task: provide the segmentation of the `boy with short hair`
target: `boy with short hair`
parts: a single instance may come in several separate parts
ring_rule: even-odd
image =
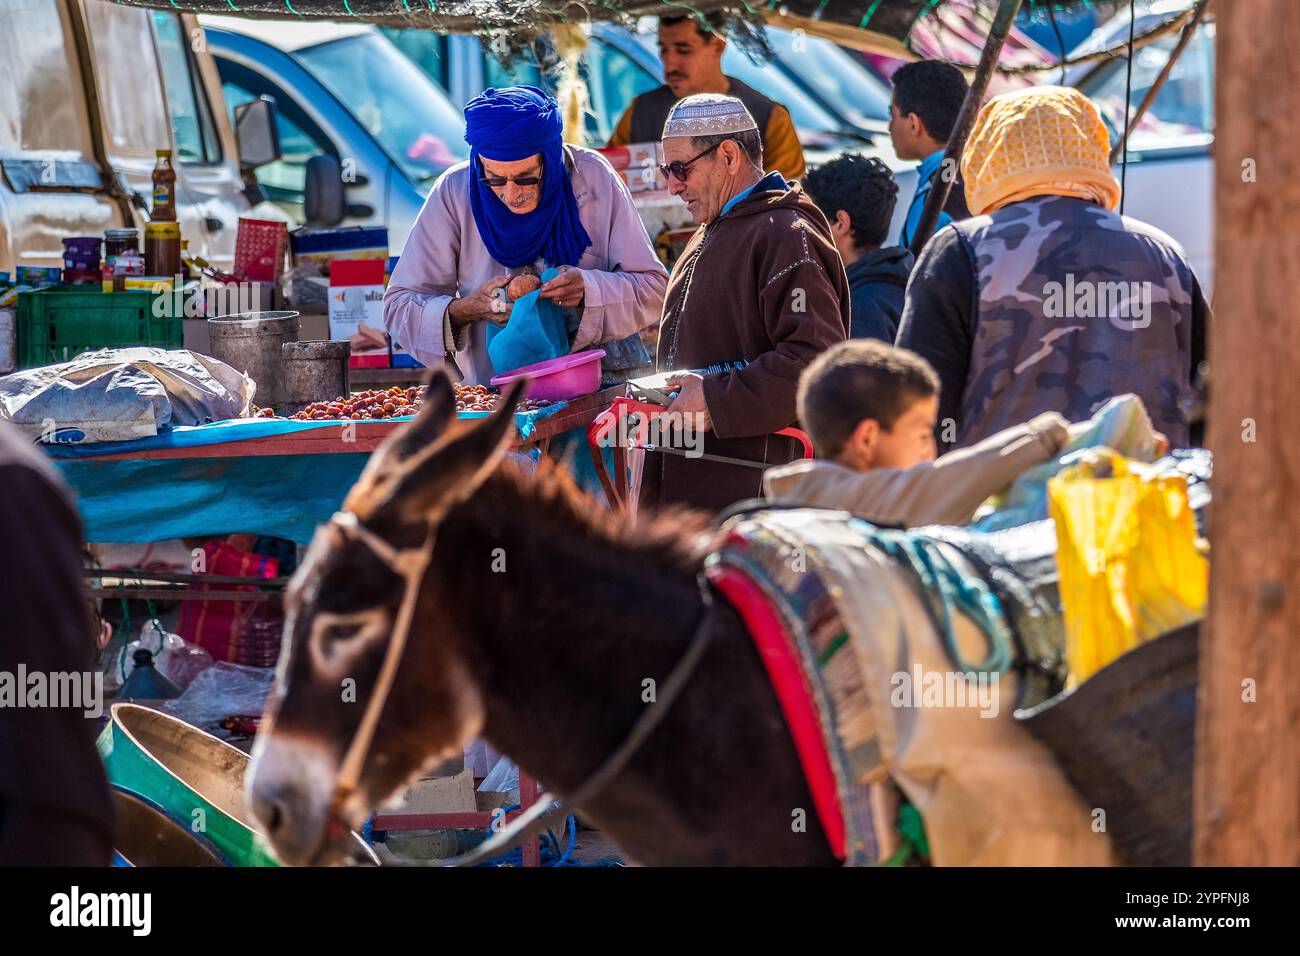
[[[936,460],[935,429],[938,412],[939,380],[930,365],[917,354],[873,340],[850,340],[827,349],[801,376],[797,400],[799,420],[814,442],[818,458],[769,469],[764,476],[765,496],[777,504],[844,509],[880,525],[968,524],[981,504],[990,496],[1008,487],[1023,471],[1056,458],[1071,438],[1068,423],[1060,414],[1049,412]]]
[[[922,60],[903,65],[892,76],[893,91],[891,103],[890,136],[898,159],[918,161],[918,185],[910,204],[899,244],[907,249],[911,247],[930,192],[943,170],[944,153],[968,91],[968,84],[960,69],[950,64],[934,60]],[[954,180],[946,202],[935,227],[936,233],[950,222],[969,218],[970,212],[966,204],[964,183],[959,169],[953,168],[951,174]]]

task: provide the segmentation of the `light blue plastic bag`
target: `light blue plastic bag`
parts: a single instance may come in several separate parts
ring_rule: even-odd
[[[522,367],[556,358],[570,353],[569,339],[563,310],[553,302],[541,298],[540,289],[526,295],[515,301],[506,327],[489,326],[487,330],[487,344],[490,361],[496,374],[500,375]],[[543,284],[558,275],[558,269],[551,268],[542,273],[541,280]]]
[[[1156,444],[1152,424],[1140,399],[1130,393],[1112,398],[1095,413],[1086,428],[1076,430],[1070,441],[1057,458],[1024,472],[998,501],[995,510],[974,522],[971,527],[977,531],[993,532],[1048,518],[1047,482],[1066,466],[1078,460],[1084,450],[1101,447],[1109,447],[1128,457],[1141,462],[1149,462],[1155,459]]]

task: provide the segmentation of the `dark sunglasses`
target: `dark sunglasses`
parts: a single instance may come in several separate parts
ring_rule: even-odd
[[[507,184],[512,182],[516,185],[522,187],[530,187],[540,185],[543,180],[543,172],[536,175],[513,178],[493,177],[487,175],[485,170],[480,167],[480,177],[485,184],[494,189],[504,188]]]
[[[665,179],[672,177],[681,182],[686,182],[691,167],[700,159],[719,148],[725,140],[715,144],[687,161],[676,161],[666,164],[659,164],[658,168]]]

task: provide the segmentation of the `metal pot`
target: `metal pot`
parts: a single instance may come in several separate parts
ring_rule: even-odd
[[[282,353],[285,394],[281,414],[293,415],[312,402],[324,402],[349,395],[350,387],[349,375],[350,345],[348,341],[317,340],[313,341],[283,343]]]
[[[292,311],[237,313],[209,319],[207,325],[209,331],[211,356],[248,375],[256,385],[255,400],[261,407],[276,407],[285,400],[283,345],[288,342],[297,342],[300,313]]]

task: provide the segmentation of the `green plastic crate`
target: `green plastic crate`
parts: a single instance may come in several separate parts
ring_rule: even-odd
[[[62,288],[19,294],[17,310],[17,355],[19,368],[29,368],[65,362],[87,350],[136,346],[181,348],[183,339],[182,317],[178,315],[155,315],[155,301],[170,294],[160,295],[147,291],[102,292],[94,289]]]

